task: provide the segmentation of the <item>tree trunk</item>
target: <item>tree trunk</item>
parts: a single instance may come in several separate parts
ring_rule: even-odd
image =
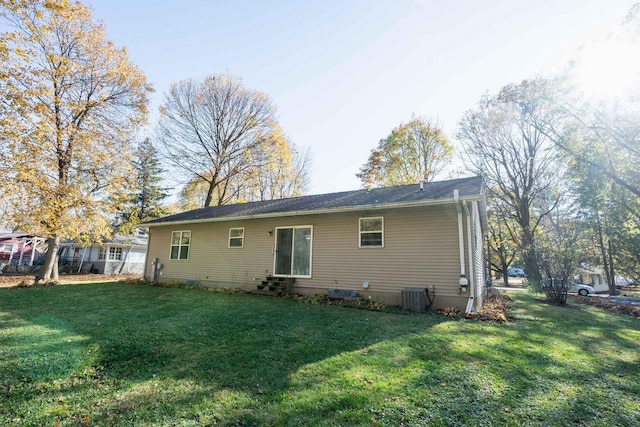
[[[57,252],[59,244],[59,238],[57,234],[47,240],[48,246],[45,261],[42,270],[42,279],[46,281],[49,280],[58,280],[57,257]]]
[[[597,238],[597,245],[600,251],[602,261],[603,265],[603,269],[609,290],[610,294],[615,295],[617,294],[617,290],[615,287],[615,280],[612,255],[611,241],[605,242],[600,215],[596,215],[595,231]]]
[[[615,271],[613,257],[613,245],[610,239],[608,242],[608,249],[607,254],[609,258],[608,260],[609,270],[607,275],[609,291],[610,295],[618,295],[617,289],[615,285]]]
[[[508,271],[508,267],[506,267],[506,264],[502,264],[505,265],[505,266],[502,271],[503,286],[505,287],[509,287],[509,280]]]
[[[215,186],[213,182],[209,182],[206,198],[203,207],[209,207],[211,204],[213,193]]]
[[[522,237],[522,243],[523,261],[530,281],[536,284],[540,283],[542,278],[538,264],[537,254],[535,248],[533,234],[527,230],[523,230]]]
[[[508,288],[509,284],[508,275],[508,266],[504,246],[501,245],[496,251],[500,260],[500,265],[502,276],[503,286]]]
[[[219,176],[217,172],[215,172],[210,180],[205,181],[208,183],[208,188],[205,202],[203,207],[210,207],[211,205],[212,200],[214,191],[218,185],[219,183],[218,179],[216,178]],[[218,201],[218,205],[220,204]]]

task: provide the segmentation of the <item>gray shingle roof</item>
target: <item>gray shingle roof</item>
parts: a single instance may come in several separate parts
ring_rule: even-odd
[[[130,246],[148,246],[148,236],[130,235],[126,236],[118,234],[113,235],[111,239],[107,239],[102,242],[105,244],[113,245]]]
[[[133,235],[127,235],[115,234],[110,238],[102,237],[100,242],[93,240],[90,242],[89,246],[101,245],[102,246],[133,246],[146,247],[148,244],[148,236]],[[78,245],[81,243],[77,240],[67,239],[61,243],[66,246]]]
[[[303,214],[311,214],[318,211],[336,211],[384,207],[390,205],[405,205],[428,204],[439,201],[453,199],[454,189],[458,190],[460,198],[480,198],[482,193],[482,181],[481,176],[444,181],[425,183],[423,190],[416,184],[324,194],[264,201],[208,207],[184,212],[150,221],[143,224],[149,226],[184,222],[233,219],[243,217],[262,217]]]

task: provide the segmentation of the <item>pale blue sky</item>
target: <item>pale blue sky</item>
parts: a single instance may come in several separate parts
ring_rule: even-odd
[[[415,114],[437,119],[451,138],[455,138],[455,128],[464,111],[473,108],[484,91],[492,93],[507,84],[550,72],[587,37],[620,22],[633,4],[633,0],[540,0],[432,1],[428,0],[348,1],[299,1],[127,0],[89,0],[96,18],[105,21],[109,38],[118,45],[127,47],[132,60],[144,71],[157,92],[152,96],[152,121],[157,118],[157,108],[169,83],[188,78],[199,78],[212,73],[230,73],[242,78],[246,87],[267,92],[278,109],[280,122],[284,130],[297,145],[310,148],[313,154],[310,194],[356,189],[361,186],[355,176],[371,149],[395,127]]]

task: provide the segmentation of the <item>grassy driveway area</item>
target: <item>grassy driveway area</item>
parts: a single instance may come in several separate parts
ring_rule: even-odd
[[[130,425],[337,426],[345,425],[368,426],[573,426],[640,426],[640,322],[636,319],[605,312],[592,307],[563,308],[546,305],[527,293],[513,294],[515,323],[501,325],[465,320],[449,320],[438,315],[383,313],[332,306],[321,306],[248,295],[221,294],[198,290],[106,283],[18,289],[0,289],[0,426]]]

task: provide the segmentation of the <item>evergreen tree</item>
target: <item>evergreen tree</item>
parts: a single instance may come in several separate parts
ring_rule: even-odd
[[[123,221],[118,225],[117,230],[123,233],[131,233],[138,224],[167,215],[166,207],[161,203],[168,195],[168,188],[161,186],[163,170],[160,165],[157,151],[150,140],[147,138],[139,143],[134,156],[133,165],[136,181],[133,185],[134,191],[123,204],[121,211]]]

